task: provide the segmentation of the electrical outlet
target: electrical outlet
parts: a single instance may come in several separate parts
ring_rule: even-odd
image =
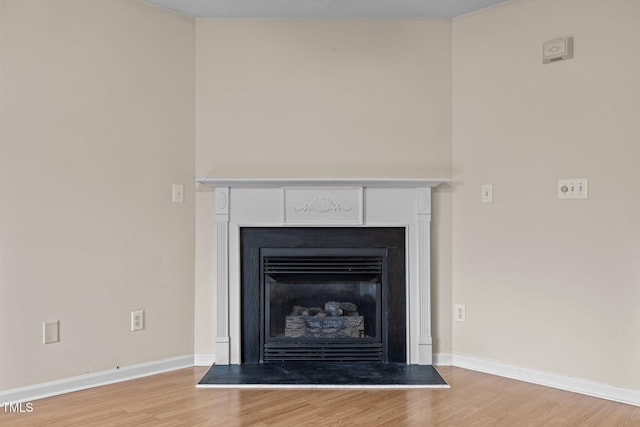
[[[131,331],[136,331],[145,329],[144,328],[144,311],[142,310],[131,311]]]
[[[466,322],[466,306],[463,304],[456,304],[454,308],[454,315],[455,321],[460,322]]]

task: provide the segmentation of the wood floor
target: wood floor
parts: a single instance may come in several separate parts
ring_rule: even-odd
[[[191,368],[32,402],[33,413],[5,413],[0,409],[0,425],[5,426],[218,426],[290,426],[295,427],[318,426],[525,426],[640,426],[640,408],[452,367],[440,367],[440,371],[451,385],[452,389],[421,390],[268,390],[196,389],[195,385],[205,372],[207,368]]]

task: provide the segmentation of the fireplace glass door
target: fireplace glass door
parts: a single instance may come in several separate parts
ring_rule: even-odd
[[[384,249],[305,249],[265,248],[262,252],[263,287],[262,324],[262,362],[325,360],[356,361],[381,361],[385,359],[383,340],[385,327],[383,314],[385,294],[386,257]]]

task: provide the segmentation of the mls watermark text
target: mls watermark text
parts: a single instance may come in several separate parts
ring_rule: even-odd
[[[0,414],[7,413],[31,413],[35,410],[32,402],[0,402]]]

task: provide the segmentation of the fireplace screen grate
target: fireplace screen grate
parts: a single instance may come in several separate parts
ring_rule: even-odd
[[[382,282],[385,270],[385,255],[383,249],[332,249],[333,254],[319,253],[314,249],[304,249],[293,252],[272,250],[263,255],[264,307],[263,362],[302,361],[383,361],[385,357],[381,329],[382,308],[381,304]]]
[[[266,343],[264,349],[264,362],[267,363],[293,361],[340,361],[344,362],[363,361],[368,361],[379,362],[383,361],[383,351],[381,343],[342,343],[316,342],[312,343],[306,342],[298,342],[282,343],[275,342],[271,343]]]
[[[382,273],[383,257],[355,257],[351,256],[345,257],[288,257],[268,256],[264,258],[264,272],[267,274],[293,274],[297,273],[312,274],[375,274]]]

